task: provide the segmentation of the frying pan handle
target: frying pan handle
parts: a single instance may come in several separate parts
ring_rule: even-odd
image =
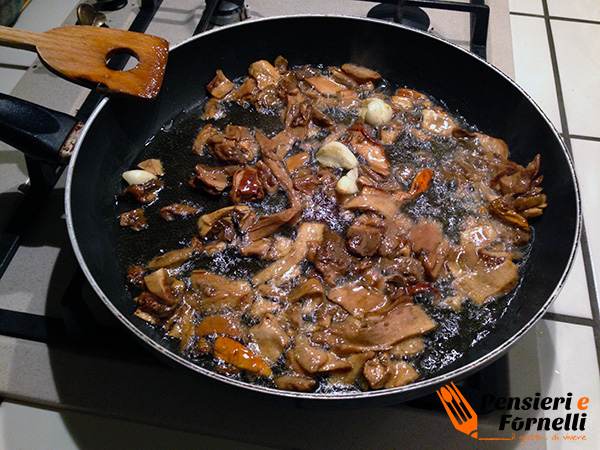
[[[72,131],[79,124],[77,119],[64,113],[46,108],[24,100],[0,93],[0,139],[36,160],[52,164],[65,164],[69,161],[65,157],[65,144]]]

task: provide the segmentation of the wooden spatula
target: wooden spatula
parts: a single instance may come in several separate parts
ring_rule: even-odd
[[[43,62],[56,73],[78,83],[99,88],[104,94],[123,94],[148,99],[156,97],[162,84],[168,55],[169,45],[167,41],[161,38],[140,33],[88,26],[66,26],[52,29],[42,33],[33,32],[0,26],[0,44],[15,47],[36,50]],[[120,54],[127,54],[139,60],[137,66],[129,70],[111,70],[106,63],[113,57]]]

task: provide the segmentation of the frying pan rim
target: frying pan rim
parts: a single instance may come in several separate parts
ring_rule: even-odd
[[[304,400],[351,400],[413,393],[416,398],[418,391],[427,392],[442,384],[460,379],[477,367],[484,366],[501,356],[518,340],[532,328],[547,311],[563,287],[573,266],[580,238],[582,224],[580,191],[572,157],[556,128],[537,104],[518,84],[500,70],[487,61],[455,44],[444,39],[406,26],[373,19],[341,15],[302,14],[290,16],[279,16],[255,19],[226,27],[212,30],[185,40],[173,46],[169,52],[210,34],[224,32],[233,27],[246,26],[259,22],[306,19],[342,19],[374,23],[378,26],[389,26],[399,28],[437,40],[476,59],[505,79],[525,97],[549,127],[565,155],[573,183],[576,197],[576,220],[573,244],[566,266],[556,287],[533,317],[507,340],[478,359],[446,373],[418,382],[395,388],[381,390],[339,393],[318,393],[296,392],[276,389],[231,379],[199,366],[166,348],[152,339],[139,328],[114,305],[95,280],[82,253],[76,236],[71,205],[71,190],[75,164],[88,132],[94,125],[95,119],[106,106],[110,99],[105,97],[99,104],[87,120],[76,144],[68,167],[65,191],[65,209],[68,233],[77,260],[88,281],[101,300],[128,330],[154,350],[187,368],[216,380],[248,390]]]

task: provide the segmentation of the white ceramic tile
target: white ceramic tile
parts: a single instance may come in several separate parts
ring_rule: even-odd
[[[551,20],[551,27],[554,38],[561,82],[570,134],[600,137],[600,116],[596,113],[600,98],[600,24],[588,24],[555,20]]]
[[[579,413],[581,419],[585,413],[585,430],[570,431],[562,430],[557,432],[559,439],[547,441],[547,448],[551,450],[594,449],[599,448],[600,440],[600,429],[597,425],[600,421],[600,389],[598,363],[593,331],[591,327],[544,320],[537,325],[540,360],[540,366],[542,385],[540,391],[541,397],[563,397],[568,398],[568,393],[572,393],[571,410],[561,407],[554,411],[544,411],[544,416],[553,419],[559,417],[565,418],[568,413],[575,414]],[[576,442],[567,441],[562,437],[567,434],[581,436],[587,439]],[[581,411],[577,406],[578,400],[584,397],[588,398],[587,409]],[[553,436],[553,432],[547,432],[548,435]]]
[[[593,318],[591,309],[584,264],[581,251],[581,248],[579,248],[572,268],[567,280],[560,293],[549,310],[550,312],[584,318]]]
[[[550,16],[600,21],[600,2],[597,0],[546,0],[547,2]]]
[[[4,62],[8,60],[4,56],[4,49],[0,49],[0,92],[2,93],[9,94],[15,87],[23,76],[28,67],[22,66],[14,66],[12,63]]]
[[[531,14],[536,14],[543,15],[543,11],[542,0],[509,0],[509,6],[510,12],[515,12]]]
[[[16,21],[15,28],[26,29],[33,31],[44,31],[62,25],[66,16],[72,12],[81,1],[79,0],[55,0],[51,1],[43,0],[32,0],[23,11]]]
[[[52,1],[42,0],[32,0],[17,19],[14,28],[41,32],[62,25],[65,18],[80,2],[79,0],[56,0]],[[0,92],[9,93],[13,90],[29,66],[35,61],[37,57],[35,52],[18,49],[0,47]]]
[[[89,449],[139,449],[152,450],[167,449],[190,450],[194,449],[247,450],[267,450],[267,447],[253,445],[200,435],[110,419],[84,414],[69,412],[59,412],[5,401],[0,407],[0,450],[29,450],[52,449],[70,450]]]
[[[581,192],[584,223],[586,228],[588,241],[590,246],[595,273],[596,287],[600,278],[600,232],[600,210],[598,206],[600,203],[600,178],[598,175],[598,168],[600,168],[600,142],[572,139],[572,145],[576,170]]]
[[[547,37],[546,25],[544,19],[511,15],[511,25],[514,54],[516,82],[528,93],[541,108],[560,132],[560,118],[554,78]]]

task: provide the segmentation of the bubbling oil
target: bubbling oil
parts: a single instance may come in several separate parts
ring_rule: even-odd
[[[200,130],[209,122],[222,131],[228,124],[244,126],[259,131],[270,137],[283,130],[279,114],[273,111],[259,113],[251,106],[240,106],[234,103],[228,104],[224,118],[208,121],[202,119],[205,104],[201,103],[175,118],[167,124],[151,139],[140,153],[133,165],[150,158],[160,159],[166,172],[162,178],[165,184],[158,201],[145,207],[149,225],[148,230],[138,233],[125,229],[118,230],[118,248],[123,271],[135,264],[145,264],[158,255],[188,246],[197,233],[197,215],[168,222],[160,218],[159,208],[172,203],[184,203],[198,208],[202,215],[230,205],[227,193],[215,196],[191,189],[187,183],[197,164],[214,165],[213,156],[206,154],[198,155],[191,152],[192,143]],[[518,291],[518,286],[512,292],[481,307],[469,301],[465,302],[459,311],[440,306],[432,293],[415,294],[415,303],[420,304],[438,326],[425,336],[425,350],[407,359],[423,379],[433,377],[445,368],[457,362],[479,342],[491,334],[507,310]],[[458,195],[454,182],[434,178],[426,191],[403,206],[402,212],[416,221],[421,218],[431,218],[441,224],[445,236],[453,243],[459,243],[461,222],[468,216],[476,217],[480,200],[477,193]],[[435,138],[424,141],[407,132],[402,132],[393,144],[385,146],[385,153],[393,168],[404,166],[419,169],[425,165],[434,170],[448,165],[458,149],[475,152],[453,138]],[[272,262],[243,256],[232,247],[209,256],[197,255],[183,266],[178,276],[182,278],[189,277],[193,270],[204,270],[233,279],[248,280]],[[325,223],[334,231],[343,236],[352,222],[329,197],[316,195],[302,213],[303,220]],[[281,191],[249,205],[259,214],[273,214],[290,207],[287,195]],[[337,108],[327,108],[327,115],[341,125],[350,125],[356,118],[356,114]],[[326,382],[326,377],[320,377],[316,392],[325,394],[359,390],[359,386],[333,386]],[[212,358],[185,355],[201,366],[213,371],[215,363]],[[400,87],[384,81],[376,92],[388,95]],[[115,206],[115,216],[132,207],[127,202],[117,202]],[[450,283],[442,281],[436,286],[442,294],[453,291]],[[284,226],[278,233],[293,238],[295,230]],[[284,372],[285,362],[279,361],[273,368],[276,374]],[[267,378],[252,381],[270,387],[275,386]],[[521,272],[527,261],[527,247],[519,263]],[[316,148],[325,135],[321,133],[312,138]],[[290,155],[303,151],[298,143],[290,151]],[[406,181],[398,180],[406,191],[409,187]],[[235,375],[240,379],[247,379],[242,375]],[[310,162],[315,163],[314,154]]]

